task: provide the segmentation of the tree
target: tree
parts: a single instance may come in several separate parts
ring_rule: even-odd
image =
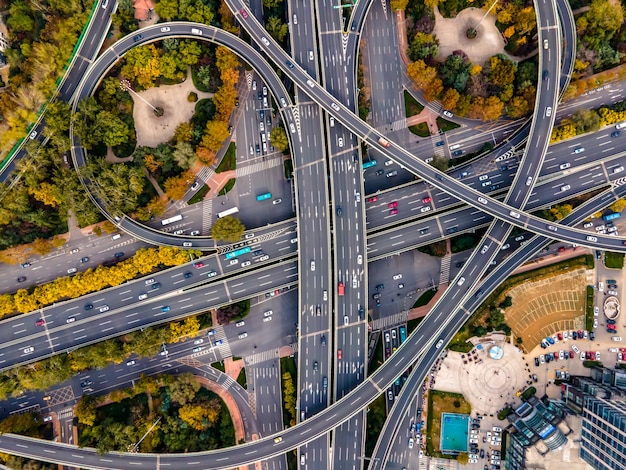
[[[457,458],[456,458],[459,463],[459,464],[464,466],[468,464],[469,462],[469,458],[468,454],[464,452],[460,452],[457,456]]]
[[[170,323],[171,341],[177,341],[181,339],[185,339],[188,337],[192,337],[197,335],[200,329],[200,323],[196,316],[186,318],[183,322],[174,322]]]
[[[616,202],[609,206],[610,209],[615,212],[619,212],[623,211],[626,207],[626,199],[621,198],[623,199],[618,199]]]
[[[52,247],[52,245],[48,240],[40,238],[37,238],[31,245],[34,253],[41,255],[43,255],[47,254],[51,251]]]
[[[566,217],[571,213],[573,209],[572,205],[568,204],[557,204],[549,211],[556,221],[561,220]]]
[[[188,171],[184,171],[180,176],[171,177],[166,180],[164,184],[165,192],[169,198],[174,199],[182,199],[184,195],[188,189],[190,184],[194,181],[195,175]]]
[[[460,93],[456,89],[452,88],[447,88],[441,100],[442,106],[446,109],[451,110],[455,109],[460,97]]]
[[[80,398],[75,408],[75,414],[77,418],[79,423],[89,426],[94,426],[96,419],[96,401],[93,396],[83,394]]]
[[[402,11],[406,10],[406,8],[408,4],[408,0],[390,0],[390,7],[392,11],[402,10]]]
[[[509,59],[503,54],[498,54],[489,58],[489,68],[488,77],[490,82],[495,85],[501,87],[514,82],[515,76],[517,69],[517,64]]]
[[[624,19],[623,9],[621,3],[608,0],[592,0],[588,12],[577,19],[576,24],[578,33],[578,37],[592,49],[597,50],[604,44],[608,43],[620,29]]]
[[[96,126],[102,130],[102,142],[106,145],[112,147],[125,143],[129,140],[131,133],[129,126],[119,117],[108,111],[102,111],[98,116],[96,122]]]
[[[176,142],[186,142],[190,141],[192,137],[193,125],[188,122],[183,122],[177,126],[174,134],[174,138]]]
[[[270,16],[265,26],[266,29],[271,36],[279,42],[282,42],[288,32],[288,25],[282,22],[281,18],[274,16]]]
[[[196,155],[200,163],[204,165],[209,166],[215,164],[217,155],[215,151],[210,150],[205,147],[199,145],[196,149]]]
[[[273,128],[270,132],[270,142],[278,151],[283,152],[288,148],[289,142],[284,128],[280,126]]]
[[[177,403],[182,406],[193,400],[197,392],[200,388],[200,384],[194,376],[190,373],[186,372],[179,375],[174,382],[169,385],[169,389],[171,401]]]
[[[263,0],[263,6],[268,9],[277,8],[284,2],[281,0]]]
[[[410,59],[415,61],[421,59],[436,58],[438,54],[438,41],[434,35],[418,31],[415,35],[409,46],[409,51],[408,51]]]
[[[215,151],[220,149],[223,143],[230,135],[228,128],[228,123],[224,121],[211,120],[207,122],[204,134],[200,145],[210,150]]]
[[[445,172],[448,168],[448,160],[445,158],[438,157],[434,157],[432,161],[431,160],[430,165],[439,170],[443,172]]]
[[[178,165],[178,166],[186,170],[190,168],[194,164],[197,159],[196,155],[192,146],[189,142],[178,141],[172,154],[172,156]]]
[[[217,241],[235,242],[241,240],[245,227],[239,219],[231,216],[227,216],[218,219],[213,225],[211,231],[211,236]]]
[[[170,21],[175,18],[178,18],[178,0],[161,0],[155,4],[155,10],[159,17],[164,19]]]
[[[29,6],[21,0],[12,2],[9,11],[9,15],[7,20],[7,24],[14,33],[34,31],[34,20],[32,17],[32,12]]]
[[[445,86],[452,87],[459,92],[464,92],[467,86],[467,82],[470,76],[471,63],[465,59],[461,54],[453,54],[447,57],[445,61],[440,67],[440,72],[442,77],[442,81]]]

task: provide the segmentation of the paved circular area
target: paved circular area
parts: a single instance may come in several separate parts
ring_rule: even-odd
[[[508,56],[513,60],[518,60],[509,55],[504,49],[505,45],[504,39],[495,25],[495,16],[490,14],[483,20],[478,29],[477,37],[473,39],[467,38],[466,31],[470,28],[475,27],[484,15],[484,10],[476,8],[469,8],[462,11],[454,18],[444,18],[435,7],[435,26],[433,32],[439,41],[439,52],[437,60],[442,61],[456,50],[462,50],[473,63],[483,65],[488,58],[498,53],[502,53]]]
[[[515,393],[525,388],[530,378],[530,371],[526,364],[526,359],[519,349],[508,343],[499,342],[498,346],[502,347],[503,355],[501,359],[495,360],[490,357],[489,351],[493,344],[485,344],[480,350],[475,348],[469,353],[464,354],[450,351],[441,366],[435,377],[434,389],[439,390],[461,393],[472,406],[472,413],[494,415],[508,403],[513,403],[517,398]]]
[[[604,301],[603,308],[604,315],[609,319],[614,320],[619,316],[620,312],[620,304],[619,299],[613,296],[610,296]]]

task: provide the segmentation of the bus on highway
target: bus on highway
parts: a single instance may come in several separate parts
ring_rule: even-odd
[[[363,163],[362,167],[363,169],[364,170],[368,168],[373,167],[377,165],[377,161],[374,159]]]
[[[237,207],[233,207],[233,208],[220,212],[217,215],[218,218],[222,218],[228,216],[228,215],[232,215],[239,212],[238,208]]]
[[[380,144],[386,148],[389,148],[390,146],[390,142],[384,138],[383,137],[379,137],[378,141],[379,143]]]
[[[256,200],[259,201],[267,200],[272,198],[272,194],[268,192],[256,196]]]
[[[161,221],[162,225],[165,226],[178,221],[182,220],[183,216],[179,214],[172,217],[165,219]]]
[[[226,253],[225,257],[228,261],[228,259],[232,259],[244,254],[248,253],[252,250],[251,249],[250,247],[246,247],[230,252]]]
[[[619,212],[615,212],[613,213],[607,214],[602,216],[602,219],[606,222],[616,219],[621,217],[621,214]]]

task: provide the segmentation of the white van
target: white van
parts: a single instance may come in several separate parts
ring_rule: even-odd
[[[626,122],[624,122],[616,124],[615,128],[617,129],[621,129],[626,128]]]
[[[449,149],[450,150],[452,151],[457,149],[461,147],[461,145],[459,144],[454,144],[450,146]]]
[[[119,234],[116,234],[112,236],[112,240],[116,240],[121,238],[121,234],[117,233]]]
[[[202,31],[196,28],[192,28],[191,31],[191,33],[197,35],[201,35],[203,34]]]

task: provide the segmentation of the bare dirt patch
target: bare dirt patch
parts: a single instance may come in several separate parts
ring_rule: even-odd
[[[435,26],[433,32],[439,41],[439,52],[437,60],[443,61],[456,50],[462,50],[473,63],[483,65],[490,56],[500,53],[506,54],[511,60],[518,60],[506,53],[504,39],[495,24],[496,19],[494,15],[488,15],[479,26],[477,36],[470,40],[465,33],[470,28],[475,27],[484,15],[485,11],[477,8],[469,8],[462,11],[454,18],[444,18],[435,7]]]
[[[198,99],[211,98],[213,93],[200,92],[195,87],[189,70],[186,79],[181,84],[173,85],[164,85],[146,90],[138,93],[140,97],[147,101],[153,106],[163,109],[164,113],[161,117],[156,116],[152,108],[143,101],[132,94],[134,105],[133,115],[138,146],[156,147],[160,143],[170,140],[174,135],[176,127],[181,123],[189,121],[193,115],[196,103],[187,101],[189,93],[194,92],[198,95]]]
[[[592,271],[584,269],[578,269],[570,272],[520,284],[508,291],[507,295],[511,296],[513,305],[505,310],[506,321],[516,335],[521,337],[528,351],[536,346],[545,337],[559,331],[574,329],[584,329],[585,325],[586,293],[586,287],[591,281]]]

